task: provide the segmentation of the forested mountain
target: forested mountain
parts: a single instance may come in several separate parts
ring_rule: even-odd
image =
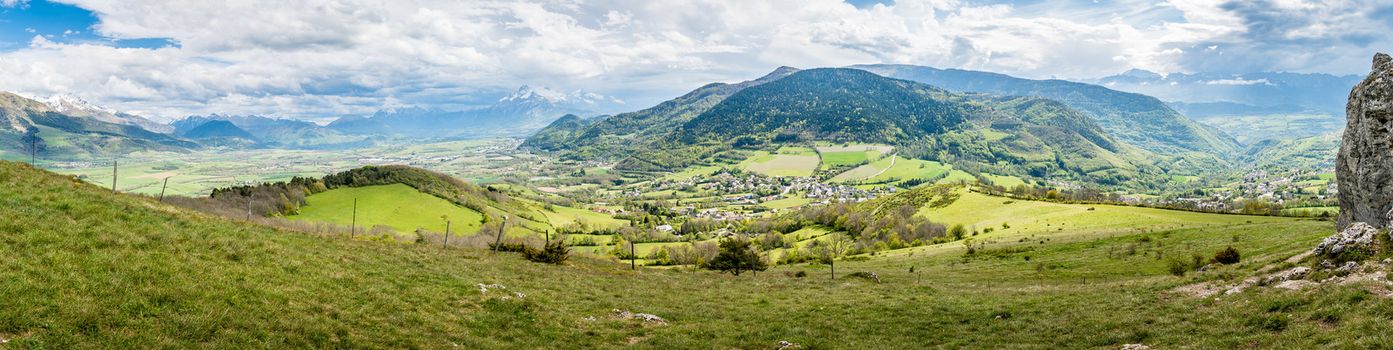
[[[884,76],[921,82],[957,92],[978,92],[1008,96],[1035,96],[1059,101],[1091,118],[1105,131],[1118,139],[1156,153],[1175,154],[1186,152],[1201,152],[1213,155],[1227,155],[1238,150],[1239,145],[1232,137],[1183,116],[1158,99],[1144,95],[1113,90],[1102,86],[1059,80],[1029,80],[994,73],[952,69],[944,69],[907,65],[860,65],[850,67],[865,70]]]
[[[733,94],[746,88],[777,80],[798,71],[791,67],[780,67],[758,79],[733,84],[719,83],[708,84],[672,100],[666,101],[647,109],[600,118],[585,126],[563,123],[545,128],[526,140],[521,147],[546,150],[566,150],[564,156],[577,158],[618,160],[629,156],[628,150],[635,141],[670,132]],[[573,128],[571,132],[555,132],[559,128]]]
[[[863,71],[825,68],[801,71],[779,80],[745,89],[682,125],[676,133],[684,143],[717,142],[735,137],[752,137],[762,141],[771,140],[781,134],[791,137],[842,142],[849,141],[884,143],[896,143],[930,134],[937,134],[956,129],[974,114],[983,113],[980,107],[948,100],[945,91],[922,84],[883,78]]]
[[[37,148],[38,156],[50,159],[83,159],[108,156],[143,150],[159,150],[178,151],[196,147],[196,144],[167,135],[150,131],[135,125],[110,123],[89,117],[75,116],[56,111],[50,105],[14,94],[0,92],[0,138],[0,149],[14,153],[29,154],[32,148]]]
[[[836,68],[799,71],[784,68],[756,81],[733,85],[711,85],[644,111],[617,115],[585,125],[574,123],[557,123],[526,141],[524,147],[557,152],[572,159],[618,159],[618,168],[632,170],[671,170],[706,163],[736,149],[770,149],[816,141],[885,143],[897,146],[900,156],[945,161],[970,169],[988,169],[1000,173],[1057,177],[1109,184],[1162,172],[1151,164],[1149,153],[1116,140],[1084,114],[1061,103],[1033,97],[1001,97],[978,94],[958,94],[921,83],[884,77],[861,70]]]

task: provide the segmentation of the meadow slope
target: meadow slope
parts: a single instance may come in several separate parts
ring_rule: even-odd
[[[1090,236],[1079,240],[1049,239],[992,243],[969,258],[959,242],[883,253],[864,261],[839,261],[834,282],[823,266],[784,266],[756,275],[733,276],[682,269],[642,269],[635,271],[609,260],[577,257],[562,267],[530,263],[513,254],[298,234],[211,217],[160,204],[148,197],[116,195],[80,181],[9,162],[0,162],[0,281],[0,336],[10,348],[327,348],[773,348],[782,339],[808,348],[1115,348],[1125,343],[1143,343],[1160,348],[1381,348],[1389,345],[1393,301],[1356,286],[1326,286],[1309,293],[1260,289],[1221,298],[1196,298],[1170,292],[1173,288],[1198,281],[1235,279],[1304,251],[1333,229],[1331,222],[1289,219],[1257,220]],[[1228,245],[1244,252],[1243,263],[1177,278],[1165,272],[1165,257],[1208,254]],[[612,309],[652,313],[668,319],[664,326],[613,317]],[[877,271],[882,283],[843,277],[852,271]],[[478,284],[501,284],[507,288],[481,292]]]

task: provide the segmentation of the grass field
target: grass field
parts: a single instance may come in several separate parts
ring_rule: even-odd
[[[1055,236],[1073,240],[1109,236],[1143,234],[1160,231],[1259,223],[1270,223],[1291,221],[1284,218],[1257,216],[1224,215],[1123,206],[1067,204],[1018,200],[1001,197],[990,196],[959,189],[960,198],[946,207],[921,209],[920,214],[947,225],[962,224],[970,231],[975,230],[981,232],[989,228],[994,231],[989,234],[982,234],[978,239],[1014,240],[1023,237],[1048,237]]]
[[[334,189],[307,197],[308,205],[301,207],[301,214],[287,217],[293,220],[317,221],[348,225],[353,221],[353,202],[357,198],[357,222],[360,227],[371,227],[377,225],[386,225],[401,233],[410,233],[421,227],[433,232],[443,232],[445,223],[442,215],[448,216],[452,222],[451,230],[456,233],[473,234],[481,228],[483,217],[481,213],[428,194],[422,193],[405,184],[385,185]]]
[[[1331,216],[1336,216],[1339,212],[1339,207],[1332,206],[1330,207],[1314,207],[1294,208],[1282,209],[1282,215],[1316,216],[1324,214]]]
[[[811,199],[800,196],[796,195],[790,197],[761,203],[761,206],[772,209],[784,209],[800,207],[814,201]]]
[[[577,223],[584,223],[587,227],[594,228],[601,228],[599,227],[612,228],[626,226],[628,221],[614,218],[611,216],[583,209],[559,206],[551,206],[552,210],[543,210],[543,212],[548,218],[552,227],[562,227]]]
[[[971,174],[964,171],[954,169],[949,172],[947,176],[935,183],[938,184],[971,184],[977,181],[976,177]]]
[[[1045,223],[1080,223],[1079,239],[1064,239],[1069,227],[1045,241],[991,243],[970,257],[959,242],[885,252],[864,261],[838,261],[836,281],[822,265],[781,266],[763,273],[734,276],[679,268],[627,270],[628,265],[577,256],[563,266],[529,263],[515,254],[298,234],[192,213],[137,196],[115,195],[96,187],[0,161],[0,281],[0,336],[10,348],[547,348],[723,348],[768,349],[785,340],[813,349],[919,348],[1119,348],[1122,344],[1143,343],[1155,348],[1384,348],[1393,341],[1389,323],[1393,300],[1370,292],[1364,284],[1330,284],[1303,291],[1258,288],[1217,298],[1197,298],[1173,291],[1176,287],[1203,281],[1233,282],[1308,250],[1334,229],[1329,221],[1185,213],[1139,208],[1094,208],[1152,224],[1114,232],[1100,225],[1111,219],[1090,216],[1086,207],[1016,202],[968,194],[949,207],[927,212],[995,226],[1005,219],[1023,232],[1049,232]],[[1229,245],[1242,252],[1243,262],[1177,278],[1166,272],[1166,257],[1211,254]],[[612,309],[655,314],[667,320],[665,326],[613,317]],[[851,272],[877,272],[880,283],[845,276]]]
[[[993,184],[1007,188],[1013,188],[1020,185],[1027,185],[1023,179],[1015,176],[1007,176],[984,173],[981,175],[991,181]]]
[[[931,178],[939,176],[952,170],[950,166],[938,162],[903,158],[892,156],[853,169],[833,177],[832,182],[869,182],[873,183],[888,182],[899,182],[912,179]]]
[[[785,147],[772,154],[764,152],[759,152],[744,161],[740,165],[742,169],[774,177],[795,176],[799,177],[810,176],[817,169],[819,162],[818,156],[810,149],[798,147]]]
[[[827,168],[841,166],[852,166],[879,159],[883,155],[892,151],[894,147],[883,145],[857,144],[850,145],[824,145],[816,147],[821,155],[822,168]]]

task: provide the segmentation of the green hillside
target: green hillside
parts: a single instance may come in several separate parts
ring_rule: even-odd
[[[1109,186],[1140,188],[1163,186],[1166,177],[1151,153],[1114,139],[1088,117],[1062,103],[1037,98],[954,94],[929,85],[884,77],[856,69],[813,69],[763,77],[736,90],[737,85],[711,85],[647,110],[600,119],[586,125],[569,119],[545,129],[524,143],[524,147],[553,152],[568,160],[617,161],[616,169],[632,171],[668,171],[733,162],[761,153],[744,150],[760,150],[771,153],[805,143],[877,143],[892,146],[901,158],[938,161],[974,173],[994,173],[1025,177],[1066,179]],[[854,165],[871,159],[868,153],[825,152],[822,167]],[[808,172],[801,166],[795,171],[758,172],[779,175],[800,175]],[[755,163],[766,163],[773,159],[756,159]]]
[[[468,234],[477,233],[482,225],[483,215],[477,211],[466,208],[437,197],[420,192],[404,184],[395,184],[360,187],[345,187],[314,194],[306,198],[308,205],[301,207],[299,215],[287,216],[293,220],[319,221],[347,225],[353,222],[354,202],[357,201],[357,224],[363,227],[372,227],[376,225],[386,225],[400,233],[414,232],[418,227],[434,232],[445,232],[443,216],[447,216],[452,223],[451,232]]]
[[[138,126],[110,123],[87,117],[74,116],[56,112],[43,103],[6,92],[0,92],[0,126],[0,157],[11,158],[28,158],[32,150],[37,150],[37,156],[44,159],[73,160],[83,160],[108,157],[133,152],[150,150],[183,151],[200,146],[194,143],[167,135],[148,131]]]
[[[1176,288],[1199,282],[1232,282],[1307,250],[1333,229],[1331,222],[1128,209],[1133,218],[1161,218],[1142,230],[1072,236],[1070,227],[1045,236],[1031,218],[1037,214],[1052,225],[1087,221],[1087,208],[1016,202],[968,194],[948,207],[993,212],[1019,205],[1035,208],[1009,213],[1013,229],[973,237],[979,254],[968,256],[959,242],[884,252],[873,257],[837,262],[838,281],[829,281],[825,266],[800,264],[740,277],[682,269],[643,269],[631,272],[624,264],[579,257],[561,266],[530,263],[514,254],[299,234],[212,217],[161,204],[148,197],[117,195],[77,180],[10,162],[0,162],[0,281],[0,340],[13,348],[455,348],[546,348],[562,343],[574,348],[774,348],[782,340],[809,348],[1116,348],[1128,343],[1144,343],[1157,348],[1369,348],[1388,343],[1386,310],[1393,309],[1393,301],[1370,293],[1363,284],[1329,284],[1302,292],[1263,287],[1213,299],[1189,296]],[[1166,273],[1166,258],[1210,253],[1230,245],[1243,253],[1242,263],[1179,278]],[[663,325],[614,317],[613,309],[655,314],[667,320]],[[881,283],[850,277],[849,272],[877,272]],[[995,225],[994,213],[970,219]],[[824,230],[795,237],[814,240]]]
[[[1083,112],[1114,137],[1149,151],[1171,155],[1187,152],[1202,152],[1217,155],[1238,151],[1239,145],[1232,137],[1185,117],[1154,97],[1112,90],[1102,86],[1058,80],[1029,80],[993,73],[952,69],[945,70],[911,65],[862,65],[853,67],[889,77],[920,82],[959,92],[976,92],[1007,96],[1035,96],[1058,101]]]

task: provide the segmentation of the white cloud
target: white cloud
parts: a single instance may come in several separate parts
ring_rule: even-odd
[[[36,36],[27,48],[0,54],[0,87],[42,95],[67,92],[96,102],[167,118],[206,113],[257,113],[306,118],[370,113],[378,108],[423,105],[456,109],[483,102],[474,97],[483,92],[502,92],[525,83],[565,90],[584,89],[622,97],[638,108],[710,82],[751,79],[780,65],[810,67],[885,62],[987,70],[1032,77],[1096,77],[1137,67],[1162,73],[1212,68],[1226,60],[1250,61],[1254,18],[1248,8],[1198,0],[1172,0],[1157,5],[1144,0],[1123,0],[1107,5],[1046,2],[1022,7],[1003,5],[980,6],[951,0],[903,0],[859,9],[837,0],[697,1],[626,0],[595,2],[570,1],[528,2],[417,0],[390,1],[266,1],[232,2],[65,0],[95,12],[100,22],[91,30],[109,38],[172,38],[179,46],[154,49],[119,48],[89,43],[60,43]],[[1366,23],[1345,1],[1318,3],[1278,1],[1271,7],[1321,17],[1281,31],[1283,40],[1321,40]],[[1264,61],[1271,70],[1322,69],[1343,73],[1355,71],[1312,61],[1330,61],[1332,52],[1312,48],[1313,53]],[[1377,43],[1389,44],[1386,26],[1356,32]],[[1363,51],[1336,60],[1368,59]],[[1227,52],[1245,57],[1216,59]],[[23,1],[0,0],[0,6]]]

